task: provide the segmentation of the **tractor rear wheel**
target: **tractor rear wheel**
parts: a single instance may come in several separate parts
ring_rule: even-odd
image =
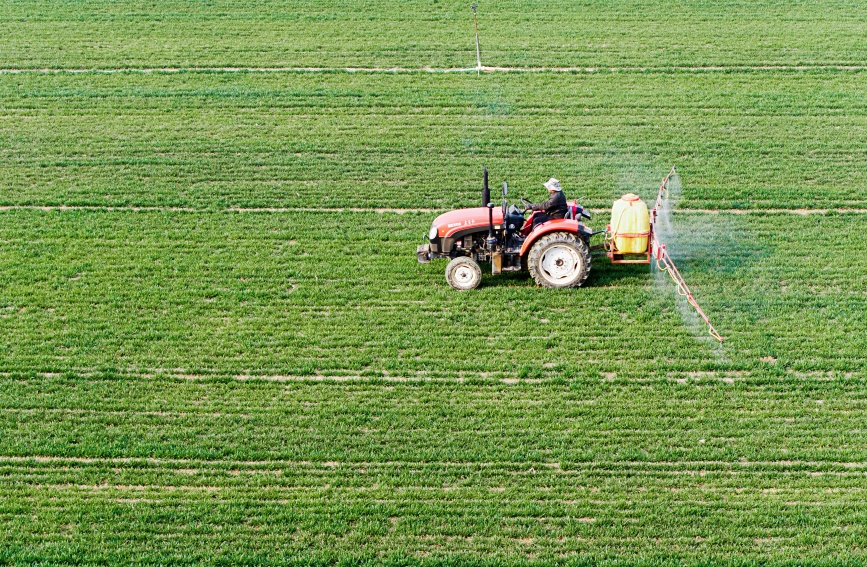
[[[447,281],[454,289],[461,290],[468,290],[476,288],[480,284],[482,277],[482,272],[480,266],[470,257],[461,256],[450,261],[446,268],[445,276]]]
[[[577,239],[574,235],[563,232],[555,232],[542,237],[531,247],[527,260],[528,269],[535,282],[542,287],[553,288],[568,288],[581,286],[589,275],[591,260],[588,248],[583,240]]]

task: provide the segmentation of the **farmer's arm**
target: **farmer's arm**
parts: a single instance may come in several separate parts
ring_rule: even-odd
[[[542,203],[536,204],[531,204],[529,208],[534,211],[544,211],[553,206],[555,199],[556,195],[552,194],[549,199]]]

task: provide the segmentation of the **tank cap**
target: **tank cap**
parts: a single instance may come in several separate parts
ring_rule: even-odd
[[[640,198],[638,195],[631,193],[627,193],[627,194],[622,195],[621,200],[630,202],[640,200]]]

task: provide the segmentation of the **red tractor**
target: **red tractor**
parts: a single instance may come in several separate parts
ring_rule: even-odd
[[[442,214],[435,219],[427,236],[428,243],[417,247],[418,262],[428,263],[435,258],[451,259],[446,268],[446,280],[455,290],[475,289],[482,281],[480,262],[490,262],[492,273],[527,270],[538,285],[549,288],[569,288],[581,286],[588,277],[591,266],[591,257],[606,255],[613,264],[648,264],[655,259],[659,268],[669,273],[677,286],[677,291],[687,299],[709,326],[711,335],[723,341],[699,306],[653,229],[671,178],[676,173],[673,167],[661,184],[654,208],[648,212],[647,206],[634,194],[626,194],[613,206],[611,223],[604,230],[593,231],[583,223],[592,217],[576,200],[569,204],[566,218],[533,223],[538,211],[525,218],[529,202],[522,198],[523,208],[507,203],[508,184],[503,183],[502,206],[496,207],[490,200],[487,171],[485,169],[481,207],[461,209]],[[591,236],[604,233],[604,241],[596,245],[590,245]]]
[[[432,258],[447,258],[451,260],[446,268],[446,279],[454,289],[469,290],[478,286],[482,278],[481,262],[491,262],[493,275],[508,271],[528,270],[538,285],[551,288],[579,287],[587,278],[591,265],[591,255],[605,253],[590,246],[592,235],[606,231],[593,232],[581,221],[592,218],[576,201],[569,204],[566,218],[549,220],[534,226],[535,212],[525,219],[529,202],[522,198],[523,208],[506,203],[507,183],[503,183],[503,201],[499,208],[490,202],[486,169],[484,173],[483,207],[460,209],[443,214],[435,219],[428,235],[429,243],[417,248],[418,262],[429,263]]]

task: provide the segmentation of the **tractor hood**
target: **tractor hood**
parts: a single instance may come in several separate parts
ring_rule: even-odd
[[[472,208],[460,209],[445,213],[439,216],[433,221],[432,226],[436,228],[438,237],[447,237],[464,230],[478,227],[480,230],[487,229],[489,222],[489,211],[487,207]],[[494,225],[501,224],[503,219],[502,208],[496,205],[493,209],[493,221]]]

